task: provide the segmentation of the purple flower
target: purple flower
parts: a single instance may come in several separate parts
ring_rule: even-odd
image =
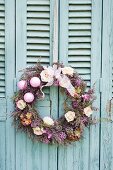
[[[72,104],[72,106],[74,109],[78,107],[78,103],[75,101],[73,101]]]
[[[48,139],[51,139],[52,135],[51,133],[49,134],[48,135]]]
[[[59,136],[61,140],[66,139],[66,135],[65,132],[61,132],[60,131]]]
[[[46,134],[47,134],[48,139],[51,139],[52,137],[52,132],[49,130],[47,129],[43,132]]]
[[[94,93],[94,89],[89,89],[88,92],[89,95],[92,95]]]
[[[31,123],[31,127],[35,128],[40,125],[40,120],[37,119],[35,120]]]
[[[76,80],[76,85],[79,86],[80,86],[81,82],[81,80],[79,79]]]
[[[88,117],[87,116],[83,116],[82,118],[81,116],[81,123],[82,123],[86,126],[88,123]]]
[[[50,143],[50,141],[45,137],[44,139],[43,137],[43,142],[46,144]]]
[[[89,94],[86,94],[82,95],[83,100],[85,101],[89,101],[90,99],[90,95]]]

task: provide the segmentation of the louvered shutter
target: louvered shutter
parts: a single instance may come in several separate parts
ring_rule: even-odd
[[[22,72],[18,72],[26,67],[27,67],[35,65],[38,61],[42,63],[44,65],[51,65],[52,61],[53,48],[53,37],[54,23],[53,19],[54,17],[54,13],[55,1],[53,0],[17,0],[16,3],[16,59],[16,74],[17,82]],[[38,143],[34,143],[27,137],[24,134],[20,133],[16,133],[16,158],[17,168],[18,170],[23,169],[36,169],[37,166],[40,169],[47,169],[54,170],[52,169],[57,170],[57,148],[56,146],[52,147],[52,150],[49,146],[42,144]],[[52,88],[45,88],[44,91],[46,95],[45,100],[40,102],[37,102],[38,107],[37,110],[39,110],[42,118],[45,116],[50,115],[55,118],[56,116],[57,118],[57,95],[56,89]],[[22,152],[20,152],[21,148],[22,145],[23,147]]]
[[[12,163],[14,160],[14,152],[15,154],[14,147],[14,131],[11,124],[10,114],[12,109],[12,104],[11,97],[13,94],[13,88],[14,68],[14,60],[15,62],[14,56],[15,52],[14,47],[14,32],[15,34],[14,27],[14,16],[14,12],[13,8],[14,2],[13,0],[10,1],[10,3],[6,0],[0,0],[0,169],[2,170],[9,169],[8,166],[13,170],[14,166]]]
[[[68,64],[75,68],[76,70],[83,78],[87,83],[88,86],[90,86],[91,81],[91,4],[92,6],[91,1],[85,1],[79,2],[81,1],[76,1],[70,0],[69,3],[69,23],[68,27],[69,31],[68,42]]]
[[[97,2],[94,3],[92,0],[65,0],[60,2],[60,42],[59,40],[60,46],[60,51],[59,56],[61,61],[67,65],[72,66],[80,75],[84,79],[87,84],[87,89],[92,86],[95,81],[97,86],[95,86],[97,95],[97,102],[98,108],[100,103],[99,94],[99,87],[100,67],[101,49],[99,46],[101,42],[100,36],[101,30],[101,12],[99,11],[99,7],[101,10],[101,3]],[[86,129],[84,135],[84,139],[79,143],[77,143],[73,146],[68,147],[66,151],[62,151],[65,149],[59,148],[59,155],[58,160],[59,170],[68,169],[80,169],[84,170],[89,169],[98,169],[99,165],[99,152],[98,154],[99,146],[99,125]],[[60,111],[62,110],[63,98],[61,93],[59,98],[60,104]],[[98,13],[98,19],[96,22],[95,20]],[[99,117],[99,113],[96,113],[96,117]],[[94,158],[98,161],[93,162]],[[94,147],[96,151],[93,154]],[[94,144],[93,140],[97,139]],[[60,167],[61,164],[65,166]],[[98,69],[96,66],[98,63]],[[96,31],[96,36],[95,34]]]
[[[1,2],[0,3],[0,38],[1,36],[0,41],[0,101],[3,102],[5,102],[6,93],[5,90],[6,89],[5,86],[5,2],[3,1]],[[1,102],[0,106],[2,106],[2,104]],[[1,116],[3,113],[0,114]],[[3,107],[4,109],[4,106]]]
[[[0,156],[1,158],[0,169],[5,169],[5,148],[6,150],[5,145],[5,128],[6,112],[6,101],[5,84],[5,2],[3,1],[1,2],[0,3],[0,127],[1,131],[0,136],[0,151],[1,149]]]

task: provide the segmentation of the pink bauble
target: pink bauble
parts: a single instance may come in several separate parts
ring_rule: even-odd
[[[28,103],[29,103],[33,102],[34,98],[34,95],[31,93],[29,92],[24,95],[24,100]]]
[[[40,86],[40,79],[37,77],[33,77],[32,79],[31,77],[30,83],[32,87],[36,87]]]
[[[25,90],[27,87],[27,82],[24,80],[22,80],[18,82],[17,85],[20,90]]]

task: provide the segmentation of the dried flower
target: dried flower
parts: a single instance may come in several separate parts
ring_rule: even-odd
[[[31,126],[31,127],[35,128],[40,125],[40,120],[38,119],[36,119],[32,121]]]
[[[66,139],[66,133],[64,132],[60,132],[59,135],[60,139],[62,140]]]
[[[26,102],[22,101],[24,100],[20,100],[16,102],[16,106],[21,110],[23,110],[26,106]]]
[[[90,116],[93,112],[91,108],[91,106],[87,106],[89,107],[84,108],[84,114],[89,117],[90,117]]]
[[[81,116],[81,124],[84,124],[86,126],[87,125],[89,120],[87,116],[85,114],[82,118]]]
[[[54,123],[53,119],[47,116],[43,118],[44,124],[48,125],[49,126],[53,126],[54,124]]]
[[[80,86],[81,82],[81,80],[79,79],[76,80],[76,85],[79,86]]]
[[[41,75],[41,80],[44,82],[53,82],[54,78],[53,80],[54,72],[54,71],[51,67],[47,67],[49,68],[46,68],[42,71],[40,75]]]
[[[44,129],[37,126],[36,128],[33,128],[33,131],[35,135],[42,135],[44,133]]]
[[[42,141],[46,144],[50,143],[49,139],[46,137],[44,137]]]
[[[72,104],[72,106],[74,109],[78,107],[78,105],[77,101],[73,101]]]
[[[73,121],[75,118],[75,112],[69,111],[65,114],[66,121],[67,120],[69,122]]]
[[[62,67],[62,72],[65,76],[65,74],[72,76],[74,72],[74,69],[70,67],[65,67],[63,69]]]
[[[29,119],[23,118],[21,121],[21,123],[25,126],[27,126],[31,124],[31,119]]]
[[[81,137],[81,133],[80,130],[75,130],[74,133],[76,137],[80,138]]]
[[[31,119],[32,115],[32,113],[28,112],[26,115],[26,117],[27,119]]]
[[[21,113],[20,118],[23,119],[24,117],[23,113],[22,115]]]
[[[83,100],[85,101],[89,101],[90,99],[90,95],[89,94],[86,94],[82,95]]]
[[[73,133],[73,128],[71,127],[66,127],[66,133],[68,134]]]
[[[76,90],[75,88],[75,92],[79,94],[80,92],[81,94],[81,90],[79,86]]]

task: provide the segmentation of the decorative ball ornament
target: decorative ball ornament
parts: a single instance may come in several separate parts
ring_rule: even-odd
[[[40,79],[37,77],[32,77],[30,81],[30,85],[33,87],[39,87],[40,85]]]
[[[86,127],[93,123],[93,120],[91,116],[95,107],[92,108],[92,104],[95,99],[95,97],[93,89],[86,90],[87,85],[86,84],[75,71],[72,67],[66,67],[59,63],[55,63],[51,66],[45,67],[38,63],[38,64],[30,68],[26,68],[22,75],[20,80],[17,85],[20,90],[14,95],[14,99],[15,109],[12,114],[14,123],[16,128],[27,133],[30,138],[34,140],[42,142],[48,144],[68,144],[72,142],[78,141],[82,138],[84,129]],[[63,107],[64,105],[64,111],[62,114],[62,116],[55,120],[54,118],[47,115],[43,118],[41,116],[38,110],[36,110],[35,105],[40,99],[44,101],[44,96],[45,96],[43,91],[44,87],[49,87],[53,86],[56,87],[56,85],[61,89],[62,95],[65,93],[64,102]],[[46,106],[44,109],[46,110]]]
[[[24,97],[25,102],[29,103],[33,102],[34,98],[34,95],[31,93],[29,92],[25,94]]]
[[[24,80],[22,80],[18,82],[17,85],[20,90],[25,90],[27,87],[27,82]]]

